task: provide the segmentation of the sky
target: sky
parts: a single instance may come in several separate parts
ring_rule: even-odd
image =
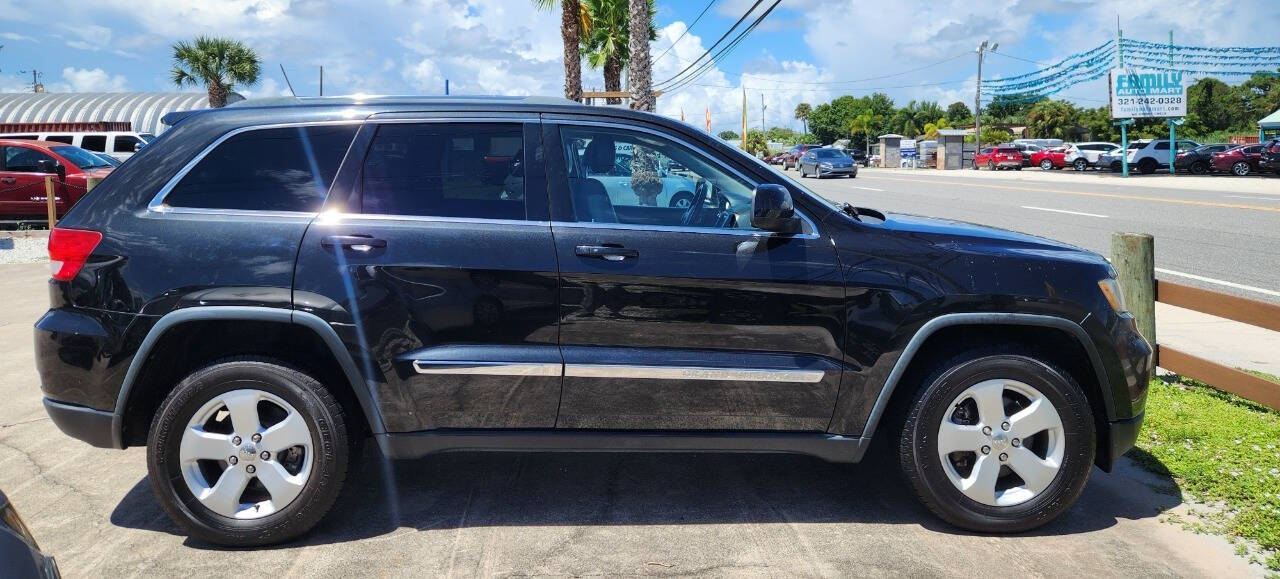
[[[172,43],[204,34],[239,39],[255,49],[263,60],[262,78],[256,85],[234,89],[249,98],[290,94],[279,66],[283,65],[298,96],[318,94],[320,65],[324,66],[325,94],[442,94],[448,78],[452,94],[563,95],[563,68],[558,12],[539,12],[531,0],[43,0],[0,0],[0,92],[30,91],[30,70],[38,70],[48,91],[171,91]],[[1024,73],[1115,38],[1118,17],[1127,38],[1167,43],[1171,30],[1177,43],[1208,46],[1275,45],[1280,37],[1280,0],[1127,0],[1123,2],[1090,2],[1070,0],[945,1],[784,0],[750,36],[694,82],[658,98],[658,112],[702,127],[708,110],[715,130],[740,128],[744,86],[750,125],[802,127],[792,114],[798,102],[819,105],[843,94],[888,93],[900,106],[913,99],[973,104],[977,61],[974,49],[983,39],[999,43],[999,49],[984,62],[984,79]],[[658,39],[652,43],[655,82],[670,79],[699,57],[755,3],[750,0],[656,0]],[[1105,105],[1105,80],[1072,87],[1060,96],[1086,106]],[[584,64],[584,89],[603,89],[602,76]]]

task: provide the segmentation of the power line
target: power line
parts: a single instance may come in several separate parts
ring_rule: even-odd
[[[688,33],[698,22],[707,11],[715,4],[716,0],[710,0],[707,4],[694,20],[687,26],[685,28],[681,35],[661,54],[651,62],[655,63],[662,58],[674,48],[678,42],[684,38]]]
[[[728,45],[723,48],[704,63],[696,70],[683,78],[665,86],[665,90],[669,92],[679,89],[700,77],[713,67],[716,62],[724,56],[732,52],[782,1],[776,0],[769,8],[754,21]]]
[[[669,78],[654,85],[665,84],[679,77],[699,63],[702,59],[706,57],[746,19],[759,5],[764,0],[757,0],[746,13],[745,13],[713,44],[704,51],[704,53],[678,73]]]

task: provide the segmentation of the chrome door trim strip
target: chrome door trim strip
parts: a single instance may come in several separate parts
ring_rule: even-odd
[[[250,131],[297,127],[344,125],[358,125],[364,123],[364,118],[356,119],[325,121],[309,121],[243,126],[229,131],[216,139],[202,150],[169,180],[157,193],[147,205],[148,212],[169,213],[202,213],[244,215],[248,211],[227,209],[197,208],[174,208],[164,204],[164,199],[170,192],[196,165],[221,144],[232,137]],[[274,211],[270,213],[298,215],[314,215],[316,212],[302,212]],[[255,212],[248,212],[251,216]]]
[[[729,368],[689,366],[631,365],[598,364],[565,364],[565,377],[641,379],[775,382],[816,383],[823,380],[826,373],[822,370],[783,369]]]
[[[457,361],[413,360],[414,370],[419,374],[472,375],[505,376],[536,376],[559,377],[563,372],[563,365],[559,363],[517,363],[474,361]]]
[[[324,224],[338,223],[346,221],[374,220],[383,221],[402,221],[459,224],[480,224],[518,226],[531,226],[548,227],[551,223],[547,221],[542,221],[462,217],[405,215],[397,214],[373,214],[327,211],[319,214],[317,224]]]
[[[554,228],[580,228],[614,230],[645,231],[655,231],[717,235],[725,235],[760,238],[775,237],[790,239],[818,239],[819,235],[806,233],[800,234],[781,234],[774,232],[754,229],[714,228],[679,226],[593,222],[580,222],[554,221],[549,224]],[[804,215],[800,214],[805,221],[810,221]]]

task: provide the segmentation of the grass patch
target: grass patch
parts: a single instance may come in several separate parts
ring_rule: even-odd
[[[1171,382],[1152,380],[1146,408],[1146,417],[1137,445],[1146,453],[1133,453],[1133,458],[1145,468],[1158,474],[1171,476],[1185,492],[1199,501],[1223,505],[1219,513],[1202,517],[1203,529],[1227,535],[1229,539],[1242,538],[1258,546],[1255,556],[1270,569],[1280,571],[1280,414],[1268,408],[1190,380]]]
[[[1280,384],[1280,376],[1257,370],[1241,369],[1244,372],[1263,379]]]

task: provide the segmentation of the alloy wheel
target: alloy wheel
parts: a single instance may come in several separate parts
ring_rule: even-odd
[[[990,379],[972,385],[955,398],[938,428],[937,451],[945,475],[958,490],[970,499],[988,506],[1012,506],[1024,503],[1044,492],[1056,478],[1061,468],[1066,446],[1062,420],[1051,401],[1035,388],[1025,383],[1009,379]]]
[[[1233,174],[1240,176],[1244,176],[1248,175],[1250,169],[1248,163],[1243,161],[1233,163],[1232,170]]]
[[[1073,163],[1073,168],[1077,171],[1083,171],[1087,169],[1088,165],[1087,161],[1082,158],[1077,158]]]
[[[203,405],[193,416],[182,433],[179,454],[182,475],[188,489],[201,504],[218,515],[238,519],[257,519],[279,511],[289,505],[304,490],[312,471],[315,438],[303,416],[290,404],[278,396],[257,389],[240,389],[222,393]]]
[[[1043,159],[1039,165],[1042,170],[1048,171],[1053,169],[1053,162],[1048,159]]]

